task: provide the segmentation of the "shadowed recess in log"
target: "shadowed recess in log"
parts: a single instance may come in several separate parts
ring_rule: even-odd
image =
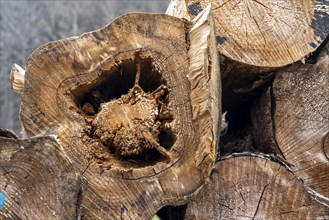
[[[272,101],[270,93],[270,87],[263,90],[257,90],[250,93],[247,99],[240,103],[234,108],[228,110],[226,117],[228,123],[227,132],[223,135],[219,144],[219,149],[221,157],[234,153],[248,152],[255,153],[262,153],[275,156],[278,159],[284,159],[281,151],[276,143],[274,127],[272,120],[272,109],[273,111]]]
[[[62,219],[77,219],[76,207],[78,198],[79,184],[78,177],[73,166],[68,160],[63,152],[60,151],[60,147],[57,142],[53,137],[43,137],[33,138],[26,140],[16,140],[9,138],[0,137],[0,220],[25,219],[45,219],[49,220]]]
[[[169,102],[170,92],[161,74],[152,63],[152,58],[149,57],[143,58],[136,52],[134,59],[123,60],[114,68],[100,73],[101,77],[86,88],[85,84],[80,86],[71,91],[74,96],[72,98],[76,103],[76,108],[73,109],[83,116],[87,124],[91,129],[89,136],[90,138],[100,140],[103,145],[107,148],[108,153],[127,163],[132,163],[140,167],[154,164],[159,161],[170,160],[169,151],[176,139],[174,132],[170,124],[175,119],[168,106]]]

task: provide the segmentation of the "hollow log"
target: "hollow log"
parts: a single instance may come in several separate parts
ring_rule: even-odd
[[[304,181],[305,184],[324,196],[329,200],[329,177],[328,173],[329,167],[329,145],[328,141],[329,121],[328,117],[329,107],[329,103],[328,99],[329,95],[329,46],[327,45],[318,58],[315,64],[307,64],[297,63],[289,67],[278,72],[273,83],[273,102],[275,106],[273,114],[276,141],[287,161],[293,165],[291,168],[296,176]]]
[[[26,64],[20,116],[22,124],[29,137],[51,135],[55,136],[59,146],[58,150],[63,154],[74,168],[79,180],[78,201],[75,208],[77,219],[149,219],[163,206],[184,204],[202,186],[209,175],[215,161],[221,115],[220,90],[220,76],[212,17],[210,6],[192,21],[188,22],[168,15],[133,13],[121,16],[105,27],[78,37],[51,42],[40,47],[30,56]]]
[[[253,156],[241,156],[231,156],[217,163],[207,184],[202,188],[197,196],[192,201],[187,204],[185,219],[191,220],[196,219],[200,220],[205,219],[326,219],[329,214],[329,210],[328,206],[323,205],[316,201],[308,192],[301,181],[296,178],[293,173],[279,164],[272,161],[268,158],[255,155]]]
[[[69,161],[65,154],[61,150],[56,140],[52,137],[47,137],[33,138],[26,140],[19,140],[8,138],[0,137],[0,219],[75,219],[77,215],[77,206],[79,202],[79,180],[73,165]]]

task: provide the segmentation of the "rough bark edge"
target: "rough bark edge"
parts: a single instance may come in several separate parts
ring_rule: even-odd
[[[219,124],[221,120],[221,109],[220,96],[221,90],[220,77],[220,73],[218,61],[218,55],[215,44],[214,25],[212,14],[211,3],[193,20],[195,24],[189,32],[190,46],[188,54],[189,58],[189,75],[187,76],[191,84],[191,97],[193,120],[196,122],[200,136],[200,145],[205,147],[199,147],[196,153],[196,163],[197,167],[202,166],[208,166],[213,164],[216,153],[216,147],[219,140]],[[210,90],[210,92],[205,92],[205,90]],[[211,126],[211,130],[206,128]]]
[[[23,93],[24,86],[24,82],[25,70],[21,67],[18,65],[14,63],[12,66],[10,74],[11,84],[11,89],[15,92],[21,94]]]

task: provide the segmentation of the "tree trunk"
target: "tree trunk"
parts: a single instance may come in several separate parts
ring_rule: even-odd
[[[131,13],[120,17],[104,28],[85,34],[80,37],[51,42],[38,48],[27,61],[23,88],[22,92],[21,121],[29,137],[36,136],[54,135],[59,145],[58,150],[65,156],[69,167],[73,167],[78,179],[78,188],[75,192],[75,217],[86,219],[149,219],[163,206],[184,204],[204,183],[212,168],[217,154],[216,147],[218,142],[219,124],[221,114],[220,95],[220,75],[210,6],[197,18],[189,23],[167,15]],[[7,213],[34,219],[24,208],[18,211],[9,207]],[[40,219],[70,219],[70,217],[54,216]],[[14,68],[13,73],[14,84],[17,74]],[[37,203],[42,201],[41,196],[35,199]],[[38,178],[38,170],[33,170]],[[72,213],[67,211],[67,215],[72,216]],[[52,211],[57,212],[57,206]],[[0,189],[7,193],[6,189]]]
[[[151,219],[156,212],[163,219],[220,219],[235,218],[272,219],[329,218],[329,179],[328,86],[329,78],[328,18],[327,7],[322,1],[268,1],[172,0],[166,14],[133,13],[121,16],[105,27],[78,37],[51,42],[38,48],[30,57],[24,69],[14,64],[11,71],[12,89],[22,95],[20,118],[30,139],[17,141],[17,136],[8,130],[0,129],[0,183],[0,217],[11,219]],[[221,102],[221,77],[224,85]],[[225,111],[222,118],[222,104]],[[223,74],[219,71],[220,64]]]
[[[187,205],[185,219],[258,219],[324,219],[328,217],[329,208],[322,205],[312,198],[307,191],[302,182],[295,177],[294,174],[279,164],[272,161],[266,157],[241,155],[236,157],[229,157],[224,159],[217,163],[208,183],[201,189],[198,196]]]
[[[80,204],[80,180],[73,165],[68,160],[64,152],[62,152],[56,140],[52,137],[47,137],[33,138],[26,140],[18,140],[0,137],[0,219],[75,219],[77,215],[77,208]]]
[[[172,0],[167,10],[167,14],[179,17],[193,18],[210,3],[212,3],[216,32],[217,46],[219,53],[232,60],[249,65],[257,67],[266,67],[270,68],[281,67],[305,58],[306,56],[315,51],[329,33],[327,11],[325,3],[319,0],[313,1],[269,1],[265,0],[257,1],[241,1],[235,0],[231,1],[217,0],[185,0],[185,5],[179,0]]]
[[[295,62],[301,60],[305,61],[307,57],[316,51],[323,41],[328,41],[329,26],[328,6],[322,0],[308,1],[273,1],[263,0],[259,1],[219,0],[171,0],[166,13],[178,17],[189,19],[193,18],[204,8],[210,3],[212,3],[216,32],[217,48],[220,54],[223,86],[223,107],[224,111],[230,110],[237,107],[239,103],[243,102],[250,97],[248,92],[255,90],[273,79],[271,72],[279,68]]]
[[[275,135],[278,145],[282,151],[284,156],[289,163],[293,164],[292,169],[296,176],[304,181],[305,185],[310,187],[324,196],[329,197],[329,177],[328,173],[329,167],[329,145],[328,141],[329,123],[328,112],[329,114],[329,68],[329,46],[327,45],[323,50],[315,64],[309,64],[305,65],[298,63],[278,72],[273,83],[273,95],[275,108],[273,117],[275,128]]]

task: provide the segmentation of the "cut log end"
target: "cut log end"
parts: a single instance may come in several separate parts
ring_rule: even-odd
[[[230,218],[237,219],[245,218],[262,219],[324,219],[328,219],[329,208],[313,199],[304,186],[291,172],[282,167],[278,164],[271,161],[267,158],[253,157],[234,157],[219,162],[211,176],[210,180],[194,199],[187,205],[185,219],[226,219]]]
[[[188,22],[168,15],[133,13],[121,16],[105,27],[77,38],[48,43],[35,51],[25,65],[29,80],[22,95],[21,116],[22,123],[29,136],[37,135],[56,134],[62,151],[81,175],[81,187],[79,213],[87,219],[118,219],[122,218],[145,219],[151,218],[157,210],[166,205],[179,205],[185,202],[202,186],[209,175],[216,157],[220,119],[220,76],[210,9],[199,20]],[[188,63],[190,59],[198,60],[196,69],[193,62]],[[203,50],[197,49],[200,44]],[[191,30],[194,23],[198,24]]]
[[[324,196],[328,198],[329,194],[328,188],[329,184],[329,177],[328,172],[329,168],[328,147],[328,123],[329,125],[328,112],[329,102],[327,98],[329,93],[329,71],[328,67],[329,59],[329,45],[327,44],[323,49],[318,58],[316,64],[305,64],[297,63],[287,68],[277,72],[273,85],[272,93],[273,95],[275,108],[273,112],[273,119],[275,127],[275,135],[277,143],[288,162],[294,165],[292,169],[296,176],[304,180],[305,184]]]
[[[183,1],[172,0],[168,8],[167,13],[181,18],[190,16],[192,19],[196,16],[211,2],[213,6],[215,26],[216,26],[216,38],[218,50],[221,54],[232,60],[245,64],[262,68],[267,67],[281,67],[303,59],[315,51],[318,46],[323,42],[329,33],[328,22],[329,16],[327,10],[327,6],[323,5],[323,1],[308,1],[304,3],[293,1],[269,1],[265,0],[257,1],[243,1],[235,0],[231,1],[215,0],[181,0]]]

